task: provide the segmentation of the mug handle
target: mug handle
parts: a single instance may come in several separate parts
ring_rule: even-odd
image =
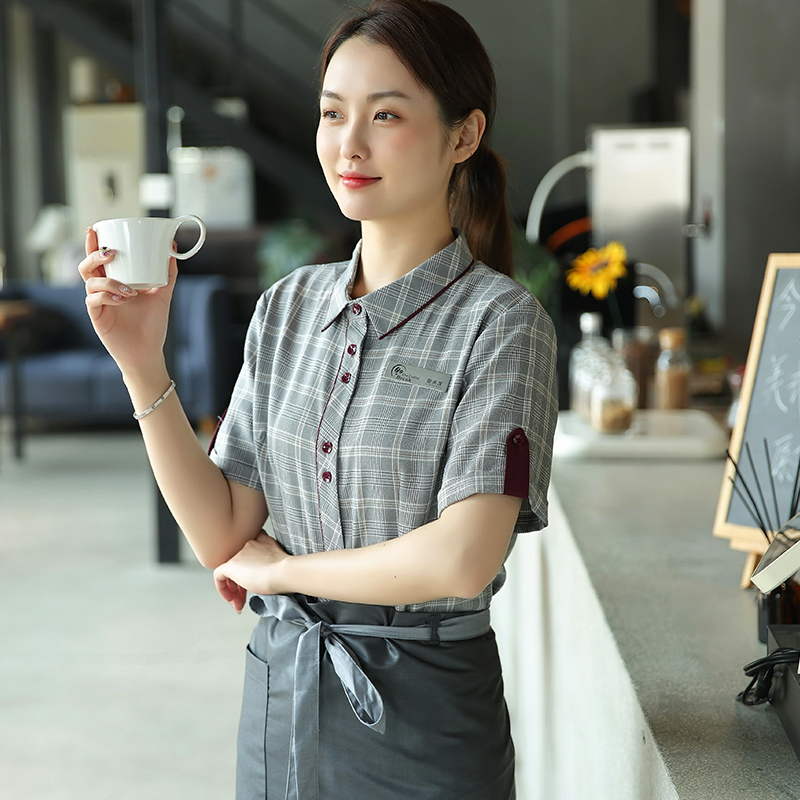
[[[206,238],[206,227],[202,220],[195,215],[183,215],[175,218],[174,222],[176,222],[175,233],[184,222],[193,221],[198,225],[200,233],[197,241],[193,247],[188,251],[184,253],[174,251],[170,251],[170,256],[174,257],[181,260],[187,259],[197,253],[202,246]]]

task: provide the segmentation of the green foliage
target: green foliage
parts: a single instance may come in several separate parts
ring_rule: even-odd
[[[512,226],[512,237],[514,268],[514,278],[537,298],[552,317],[556,313],[557,285],[560,274],[560,266],[555,256],[541,244],[530,242],[520,226]]]
[[[303,219],[290,219],[279,222],[272,226],[261,242],[257,254],[260,271],[261,286],[265,289],[300,266],[326,262],[333,243],[329,237],[313,228]]]

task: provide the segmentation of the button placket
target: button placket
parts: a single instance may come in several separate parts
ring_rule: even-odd
[[[352,385],[355,381],[360,362],[360,351],[366,331],[366,322],[361,303],[356,302],[349,308],[352,315],[347,326],[347,332],[346,337],[347,345],[342,359],[339,377],[340,384]]]
[[[345,418],[356,387],[366,329],[366,317],[360,304],[355,303],[345,317],[341,355],[337,376],[319,426],[317,442],[317,475],[321,517],[323,523],[323,539],[327,548],[343,546],[339,508],[338,485],[339,478],[338,447]],[[354,311],[357,304],[360,310]]]

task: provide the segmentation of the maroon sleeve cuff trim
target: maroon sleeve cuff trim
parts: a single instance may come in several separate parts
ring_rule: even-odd
[[[516,428],[508,435],[506,443],[506,458],[503,494],[521,498],[527,498],[529,494],[529,443],[523,428]]]

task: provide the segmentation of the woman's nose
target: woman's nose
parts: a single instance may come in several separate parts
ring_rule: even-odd
[[[355,123],[348,125],[342,140],[341,147],[341,153],[342,157],[348,160],[362,160],[366,158],[368,154],[368,148],[365,135],[361,125]]]

